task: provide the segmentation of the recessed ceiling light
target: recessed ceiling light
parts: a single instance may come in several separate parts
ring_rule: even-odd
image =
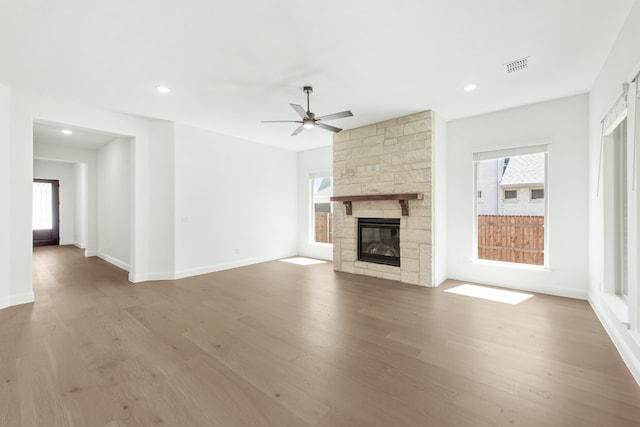
[[[164,94],[168,94],[170,91],[170,89],[164,86],[156,86],[156,89],[159,93]]]
[[[465,85],[464,90],[469,92],[475,90],[477,86],[474,84],[470,84],[466,86]]]
[[[63,129],[61,132],[66,135],[71,135],[72,133],[72,131],[68,129]]]

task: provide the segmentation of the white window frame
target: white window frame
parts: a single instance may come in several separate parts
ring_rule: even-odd
[[[473,216],[472,263],[477,264],[492,265],[516,268],[526,270],[549,270],[550,260],[550,245],[549,238],[550,234],[549,208],[549,176],[548,172],[549,156],[549,144],[540,144],[510,148],[479,152],[473,153],[473,169],[474,167],[473,182],[474,194],[476,194],[478,185],[477,167],[477,163],[484,160],[489,160],[531,154],[545,153],[545,180],[544,184],[545,196],[542,201],[544,204],[544,261],[543,265],[538,265],[491,260],[481,259],[478,256],[478,209],[477,198],[474,198],[473,209]],[[516,201],[519,199],[508,199],[508,201]],[[504,192],[502,196],[504,199]]]

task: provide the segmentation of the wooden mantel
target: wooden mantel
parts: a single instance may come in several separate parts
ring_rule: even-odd
[[[405,193],[403,194],[380,194],[364,195],[342,196],[334,196],[329,199],[332,201],[342,201],[346,209],[346,215],[352,215],[352,202],[357,201],[373,201],[396,200],[400,203],[403,216],[409,216],[408,200],[424,200],[424,193]]]

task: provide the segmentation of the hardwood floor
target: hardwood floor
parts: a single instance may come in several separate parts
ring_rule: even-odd
[[[277,261],[170,282],[128,283],[124,272],[96,258],[87,259],[74,247],[46,247],[34,249],[35,303],[0,310],[0,426],[334,426],[640,426],[640,391],[587,302],[538,294],[515,306],[443,292],[458,283],[451,281],[436,289],[426,289],[378,279],[333,272],[331,264],[300,266]]]

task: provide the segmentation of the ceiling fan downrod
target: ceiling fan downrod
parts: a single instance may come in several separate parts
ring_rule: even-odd
[[[310,111],[310,98],[309,94],[313,92],[313,88],[310,86],[304,86],[303,89],[307,96],[307,113],[311,112]]]

